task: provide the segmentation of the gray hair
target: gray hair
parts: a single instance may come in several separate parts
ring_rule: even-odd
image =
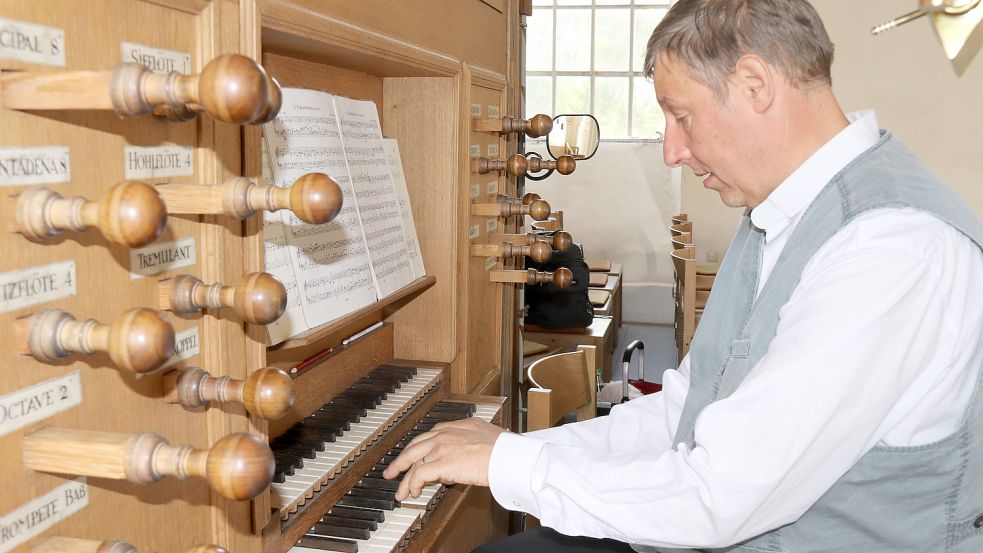
[[[725,97],[727,80],[743,55],[751,53],[758,55],[781,72],[790,84],[800,87],[819,82],[831,84],[830,68],[832,63],[834,47],[818,14],[806,0],[680,0],[673,5],[653,32],[647,44],[644,73],[650,79],[659,55],[672,55],[687,66],[694,78],[713,89],[718,98]]]

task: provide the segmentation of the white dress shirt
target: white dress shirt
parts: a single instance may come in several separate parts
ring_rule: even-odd
[[[609,416],[523,435],[504,433],[497,439],[490,459],[489,480],[493,496],[504,508],[528,512],[559,532],[665,547],[719,547],[734,544],[796,520],[874,445],[917,446],[948,436],[963,421],[983,358],[983,254],[967,237],[938,219],[911,209],[878,209],[857,217],[822,246],[805,268],[800,282],[781,312],[777,332],[767,352],[733,394],[706,407],[697,420],[694,447],[671,447],[689,385],[689,358],[663,376],[664,391],[615,407]],[[766,232],[761,282],[765,281],[801,214],[831,177],[878,139],[874,113],[865,111],[783,182],[751,215],[753,223]]]

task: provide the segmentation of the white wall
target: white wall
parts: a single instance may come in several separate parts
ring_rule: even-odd
[[[914,0],[879,0],[875,2],[832,0],[813,0],[836,47],[833,69],[833,86],[845,111],[875,108],[880,126],[896,134],[945,182],[964,197],[983,218],[983,55],[977,55],[962,76],[958,76],[944,52],[929,18],[925,17],[876,36],[870,35],[870,28],[916,7]],[[722,251],[729,242],[742,211],[723,207],[716,193],[702,189],[702,183],[688,170],[684,170],[682,189],[682,209],[696,221],[695,231],[697,243]],[[983,23],[975,32],[983,33]]]
[[[594,158],[579,163],[574,173],[566,176],[555,173],[542,182],[526,181],[526,192],[538,192],[554,209],[564,211],[564,226],[576,242],[583,245],[586,257],[608,259],[622,263],[624,271],[624,319],[631,322],[671,323],[673,306],[671,295],[673,272],[669,254],[670,245],[667,227],[671,216],[680,211],[679,185],[680,171],[668,169],[663,162],[661,144],[603,142]],[[544,147],[529,143],[528,151],[542,151]]]

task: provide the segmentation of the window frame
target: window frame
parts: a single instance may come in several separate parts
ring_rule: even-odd
[[[666,0],[662,3],[648,0],[644,3],[636,3],[636,0],[623,0],[616,4],[598,4],[596,0],[585,0],[579,5],[557,5],[557,0],[551,0],[548,4],[540,0],[534,4],[534,18],[537,10],[543,12],[549,10],[552,20],[551,33],[551,69],[547,71],[526,69],[526,59],[523,59],[524,74],[523,83],[527,77],[549,77],[551,81],[550,113],[556,114],[557,88],[557,77],[589,77],[589,106],[588,113],[595,114],[595,83],[597,77],[620,77],[628,80],[628,118],[627,123],[628,137],[614,138],[601,138],[601,142],[647,143],[662,143],[664,136],[662,131],[657,131],[658,136],[645,138],[631,136],[635,103],[634,97],[636,77],[645,78],[643,71],[633,71],[636,53],[632,49],[635,37],[635,13],[640,10],[669,9],[672,0]],[[596,16],[597,10],[629,9],[629,54],[627,71],[594,71],[596,44]],[[562,10],[585,10],[590,10],[590,28],[591,36],[590,65],[591,69],[586,71],[560,71],[556,70],[557,46],[557,13]],[[546,141],[544,137],[532,141]],[[526,113],[525,118],[536,114]]]

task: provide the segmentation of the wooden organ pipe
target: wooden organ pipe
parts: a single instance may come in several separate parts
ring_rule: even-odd
[[[511,117],[476,119],[473,120],[473,130],[480,132],[495,132],[504,134],[513,133],[524,133],[531,138],[538,138],[547,135],[552,130],[553,124],[552,118],[544,114],[538,114],[527,120]]]
[[[471,255],[485,257],[491,256],[500,257],[508,257],[529,256],[534,262],[541,263],[546,261],[551,257],[552,249],[548,243],[541,241],[534,241],[530,244],[520,244],[505,242],[494,244],[475,244],[471,246]]]
[[[22,353],[31,355],[42,362],[52,362],[66,357],[75,352],[90,354],[100,351],[107,352],[112,361],[119,367],[138,373],[146,373],[157,369],[174,354],[175,338],[173,327],[154,310],[143,308],[135,308],[125,312],[115,319],[112,324],[103,324],[91,319],[79,322],[70,314],[59,309],[48,309],[15,321],[15,330]]]
[[[165,388],[169,388],[164,399],[171,403],[178,403],[187,408],[192,409],[203,407],[212,401],[219,404],[241,403],[251,415],[261,419],[272,420],[282,417],[292,408],[296,395],[293,381],[284,370],[268,367],[255,370],[244,380],[233,379],[227,376],[213,377],[203,369],[195,366],[165,374]]]
[[[562,252],[569,248],[573,243],[571,235],[565,231],[556,231],[552,236],[542,235],[534,233],[518,234],[505,234],[495,235],[495,238],[508,242],[513,242],[528,245],[538,241],[547,242],[554,250]]]
[[[142,64],[123,63],[111,71],[23,71],[4,76],[2,83],[4,108],[21,110],[114,110],[119,116],[135,116],[149,113],[160,107],[164,115],[179,119],[193,112],[204,111],[217,120],[232,124],[262,123],[276,117],[282,97],[277,83],[267,75],[264,69],[249,58],[238,54],[225,54],[210,61],[199,75],[183,75],[178,73],[156,74]]]
[[[512,199],[491,203],[478,203],[472,204],[472,215],[478,216],[501,217],[507,217],[515,215],[528,215],[535,220],[539,221],[544,220],[549,216],[551,209],[549,203],[543,200],[537,200],[532,202],[528,205],[523,205],[519,202]]]
[[[255,272],[243,276],[235,286],[226,286],[219,283],[207,285],[201,280],[191,275],[181,275],[160,281],[158,287],[160,309],[172,311],[179,314],[189,314],[197,312],[204,308],[218,309],[224,307],[231,307],[241,319],[249,323],[265,325],[273,322],[280,318],[286,308],[287,296],[286,289],[282,283],[270,274],[263,272]]]
[[[167,207],[168,212],[176,214],[224,214],[242,219],[254,215],[258,210],[275,211],[288,208],[302,221],[312,224],[322,224],[331,221],[340,212],[343,201],[342,191],[335,181],[323,173],[309,173],[299,178],[289,187],[282,188],[254,182],[242,177],[232,177],[221,185],[199,184],[195,185],[177,184],[159,185],[157,189]]]
[[[131,434],[49,427],[43,427],[24,436],[22,446],[24,467],[35,471],[128,480],[135,483],[144,484],[155,482],[169,475],[182,479],[189,477],[203,477],[222,496],[232,500],[246,500],[254,497],[267,488],[272,480],[274,469],[274,456],[266,442],[257,436],[243,433],[232,433],[220,439],[209,449],[196,450],[188,446],[173,446],[160,436],[151,432]]]
[[[103,541],[59,536],[54,536],[43,539],[31,548],[30,553],[137,553],[137,549],[132,545],[126,542],[118,540],[107,540]],[[217,545],[210,544],[195,546],[184,553],[229,553],[226,549]]]
[[[164,203],[154,187],[142,181],[123,181],[109,188],[105,196],[99,201],[91,201],[81,196],[66,199],[56,192],[45,188],[31,188],[19,194],[16,201],[14,223],[14,230],[30,239],[39,240],[56,236],[64,230],[82,231],[91,227],[98,228],[105,237],[113,242],[131,247],[141,247],[154,241],[166,226],[167,212]]]
[[[529,269],[524,271],[520,270],[496,270],[490,271],[490,280],[493,282],[526,284],[530,285],[547,283],[551,283],[560,288],[568,287],[573,281],[573,276],[571,271],[564,267],[560,267],[554,272],[546,272]]]
[[[555,161],[541,159],[537,157],[526,157],[520,154],[515,154],[504,160],[495,160],[483,157],[472,159],[472,171],[481,174],[504,171],[513,176],[521,176],[529,172],[537,172],[545,170],[554,169],[562,175],[569,175],[576,169],[576,160],[571,156],[567,155],[561,156]]]

